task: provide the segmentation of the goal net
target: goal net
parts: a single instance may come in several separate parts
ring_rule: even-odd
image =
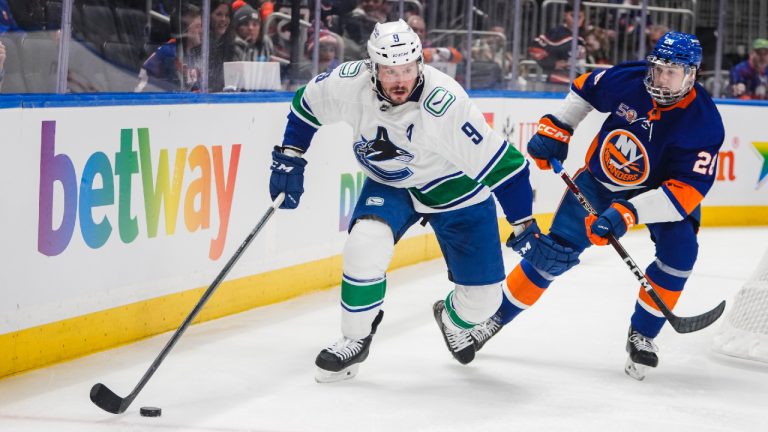
[[[766,251],[757,268],[750,278],[732,300],[733,304],[714,339],[713,347],[716,351],[728,355],[752,360],[756,360],[768,363],[768,251]]]

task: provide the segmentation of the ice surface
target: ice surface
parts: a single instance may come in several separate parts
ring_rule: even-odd
[[[339,288],[191,327],[124,415],[113,415],[100,410],[88,398],[90,387],[100,381],[123,397],[129,393],[170,336],[171,332],[130,345],[0,380],[0,431],[429,431],[764,431],[768,430],[768,366],[714,354],[710,348],[714,327],[682,336],[667,326],[656,340],[660,348],[660,365],[641,383],[623,375],[625,336],[639,284],[609,246],[585,252],[580,266],[560,278],[533,308],[520,316],[484,347],[472,364],[462,367],[449,355],[432,317],[431,306],[451,289],[442,259],[390,272],[383,321],[373,342],[371,354],[354,380],[320,385],[314,382],[314,357],[323,347],[339,338]],[[768,228],[704,228],[700,234],[699,261],[675,312],[680,315],[695,315],[713,307],[722,299],[730,299],[752,272],[768,244]],[[654,255],[646,230],[634,230],[621,241],[643,269]],[[161,418],[139,417],[140,406],[160,406],[164,412]],[[518,261],[512,250],[504,252],[508,271]]]

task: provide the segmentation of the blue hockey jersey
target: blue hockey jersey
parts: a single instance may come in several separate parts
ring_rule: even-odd
[[[633,204],[639,205],[638,212],[642,223],[683,219],[696,208],[713,184],[718,153],[724,139],[724,128],[719,112],[704,88],[697,83],[685,98],[670,106],[659,106],[648,93],[643,82],[647,69],[646,62],[629,62],[611,68],[582,75],[573,82],[571,90],[600,112],[610,113],[592,142],[586,155],[586,166],[593,176],[611,191],[633,191],[632,195],[639,195],[652,189],[661,190],[669,200],[666,211],[658,208],[659,199],[652,200],[643,205],[642,199],[633,199]],[[679,215],[668,217],[675,209]]]

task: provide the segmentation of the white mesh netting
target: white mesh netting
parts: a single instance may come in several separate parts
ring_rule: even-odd
[[[732,300],[733,304],[714,339],[713,348],[717,351],[727,355],[764,362],[768,363],[768,250],[766,252],[757,268],[750,278]]]

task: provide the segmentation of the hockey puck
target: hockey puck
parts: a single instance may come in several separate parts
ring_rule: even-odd
[[[141,407],[140,410],[140,415],[146,417],[160,417],[162,412],[161,408],[155,407]]]

